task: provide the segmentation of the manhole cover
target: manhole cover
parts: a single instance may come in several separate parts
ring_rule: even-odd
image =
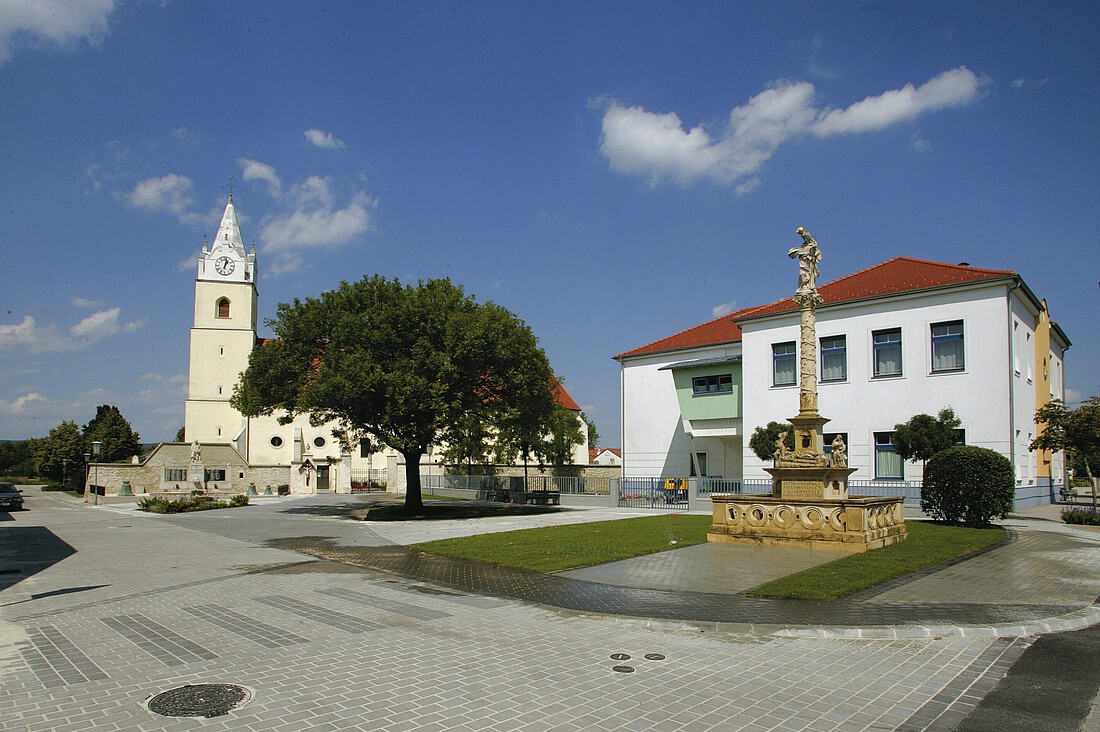
[[[633,667],[624,665],[617,665],[612,668],[613,672],[628,673],[633,673],[635,669]]]
[[[198,684],[179,687],[157,694],[148,700],[147,705],[149,710],[161,716],[176,717],[202,717],[209,718],[223,715],[250,700],[251,692],[245,687],[229,684]]]
[[[622,661],[628,660],[632,657],[628,654],[622,653],[614,653],[610,655],[610,659]]]
[[[665,655],[658,653],[649,653],[644,656],[645,659],[650,660],[665,660]]]

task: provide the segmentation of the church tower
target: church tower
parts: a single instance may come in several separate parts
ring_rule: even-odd
[[[190,332],[189,389],[185,409],[185,440],[206,443],[235,443],[241,450],[247,441],[246,422],[241,414],[230,406],[229,401],[241,373],[247,368],[249,355],[256,344],[257,332],[257,301],[255,248],[246,253],[231,194],[213,243],[204,242],[198,264],[193,325]]]

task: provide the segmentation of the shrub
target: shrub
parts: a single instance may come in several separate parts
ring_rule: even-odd
[[[1014,495],[1014,475],[1012,465],[1007,458],[989,449],[971,446],[951,447],[936,454],[927,462],[921,496],[921,509],[938,520],[975,527],[986,526],[995,518],[1002,518],[1012,510]]]
[[[1100,526],[1100,514],[1095,509],[1082,507],[1078,508],[1067,509],[1062,512],[1062,518],[1065,523],[1070,524],[1076,524]]]
[[[245,494],[236,494],[229,499],[229,507],[236,507],[247,506],[249,503],[249,496]]]

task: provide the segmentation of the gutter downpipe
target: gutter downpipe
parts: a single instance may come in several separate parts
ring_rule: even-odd
[[[1018,486],[1022,479],[1017,475],[1018,467],[1016,460],[1015,425],[1015,383],[1014,352],[1015,344],[1014,339],[1013,316],[1011,304],[1012,294],[1021,286],[1021,280],[1017,278],[1015,285],[1008,289],[1006,293],[1007,326],[1008,330],[1008,347],[1009,397],[1009,435],[1010,457],[1013,467],[1013,472]],[[1015,509],[1015,500],[1016,486],[1014,486],[1014,496],[1013,505]]]

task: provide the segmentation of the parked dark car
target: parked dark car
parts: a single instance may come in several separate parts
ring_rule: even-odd
[[[23,506],[23,497],[15,485],[9,482],[0,482],[0,511],[22,510]]]

